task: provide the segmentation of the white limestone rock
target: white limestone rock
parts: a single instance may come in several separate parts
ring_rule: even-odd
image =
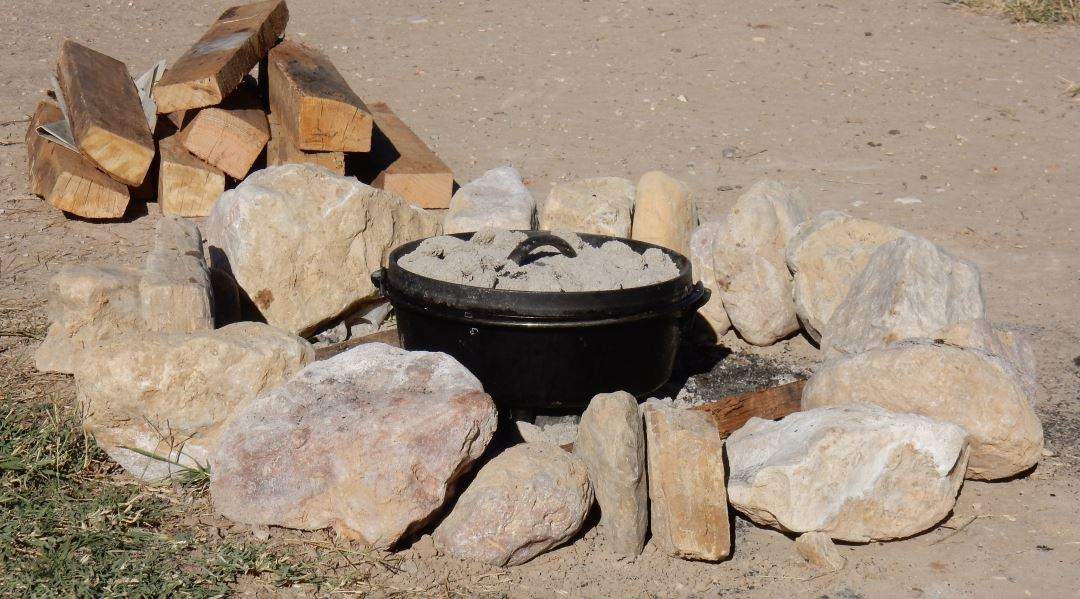
[[[570,183],[558,183],[553,186],[545,202],[540,208],[540,229],[552,231],[561,230],[583,233],[607,235],[626,238],[631,235],[632,215],[635,196],[635,186],[630,180],[614,177],[585,178]]]
[[[219,248],[236,280],[269,323],[305,337],[377,294],[369,276],[385,263],[391,250],[406,242],[440,233],[441,219],[433,212],[414,207],[394,194],[362,184],[353,177],[342,177],[315,165],[291,164],[267,168],[249,175],[238,187],[225,192],[213,207],[207,223],[209,244]]]
[[[637,400],[627,391],[595,395],[582,415],[574,448],[574,454],[582,459],[586,466],[592,487],[601,511],[601,532],[613,552],[625,556],[635,556],[642,552],[648,527],[648,494],[646,468],[645,434]]]
[[[83,427],[108,454],[134,476],[151,483],[191,468],[207,467],[223,425],[244,402],[280,384],[314,359],[312,346],[297,336],[261,323],[242,322],[214,330],[191,333],[146,333],[117,337],[101,342],[81,354],[74,371],[78,397],[85,414]]]
[[[802,405],[804,409],[841,404],[874,404],[890,410],[913,413],[956,424],[964,428],[970,435],[971,456],[966,477],[974,479],[991,480],[1009,477],[1029,469],[1040,459],[1044,441],[1042,427],[1027,395],[1021,375],[1005,360],[981,350],[956,347],[924,340],[910,340],[828,362],[817,370],[803,390]]]
[[[454,557],[478,561],[497,566],[513,566],[522,564],[570,539],[581,527],[594,499],[584,462],[559,448],[545,443],[522,443],[507,449],[484,465],[458,499],[452,510],[434,532],[433,539],[440,551]]]
[[[949,325],[984,317],[985,310],[979,272],[974,264],[951,256],[926,239],[913,236],[903,236],[883,245],[872,254],[866,266],[851,285],[849,293],[832,314],[821,339],[821,347],[827,358],[858,353],[885,346],[896,341],[914,338],[930,338]]]
[[[215,508],[226,517],[242,523],[313,530],[332,526],[339,534],[377,548],[392,548],[403,536],[428,523],[444,505],[459,478],[484,451],[493,434],[497,420],[495,406],[477,379],[452,357],[443,353],[413,352],[373,342],[309,365],[286,383],[247,402],[222,431],[213,459],[210,491]]]
[[[632,234],[633,239],[655,244],[675,251],[685,256],[689,256],[690,248],[690,237],[698,223],[697,211],[690,189],[686,184],[659,171],[650,171],[642,175],[636,187],[633,215]]]
[[[786,251],[786,262],[794,278],[794,299],[796,311],[803,327],[813,339],[820,340],[821,334],[836,308],[846,297],[854,280],[861,272],[878,247],[903,235],[902,230],[867,220],[855,218],[838,211],[826,211],[800,225]]]
[[[522,181],[520,173],[514,167],[502,166],[488,171],[459,189],[453,196],[443,222],[444,234],[472,232],[487,228],[513,230],[526,230],[534,228],[536,219],[536,203]]]
[[[714,245],[716,240],[725,226],[724,221],[709,221],[699,225],[692,234],[690,241],[690,256],[694,280],[701,282],[704,287],[710,291],[710,298],[706,304],[697,311],[703,317],[717,338],[722,337],[731,327],[731,323],[724,305],[718,285],[714,263]]]
[[[776,422],[753,418],[727,439],[727,454],[730,471],[727,489],[732,506],[757,523],[796,533],[821,532],[834,539],[856,542],[900,539],[926,530],[944,519],[953,507],[968,461],[966,433],[961,427],[922,416],[890,412],[875,406],[854,405],[812,409],[794,413]]]
[[[726,218],[713,244],[713,268],[723,304],[732,325],[747,342],[756,345],[769,345],[797,331],[799,326],[793,299],[792,279],[785,262],[785,252],[798,224],[805,220],[805,205],[800,193],[777,182],[765,180],[756,183],[737,201]]]

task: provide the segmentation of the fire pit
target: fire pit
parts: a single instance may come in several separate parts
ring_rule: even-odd
[[[417,240],[398,247],[390,255],[389,266],[374,273],[372,279],[396,309],[400,338],[405,349],[444,352],[453,356],[477,376],[500,407],[518,410],[563,411],[583,408],[596,393],[625,390],[642,399],[669,379],[681,333],[695,311],[707,301],[710,293],[692,280],[690,263],[682,254],[652,244],[607,236],[582,234],[580,240],[594,248],[612,240],[622,242],[639,254],[654,248],[672,260],[679,273],[673,278],[644,286],[598,291],[520,291],[447,282],[412,272],[399,264],[400,259],[417,249],[426,240]],[[544,231],[525,231],[525,238],[507,256],[517,264],[526,264],[541,247],[551,247],[568,256],[574,253],[563,238]],[[452,236],[467,241],[471,232]]]

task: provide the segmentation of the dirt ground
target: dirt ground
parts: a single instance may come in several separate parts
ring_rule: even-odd
[[[1032,474],[1006,483],[966,482],[947,526],[901,542],[842,547],[849,567],[824,576],[802,563],[787,536],[736,520],[733,558],[720,564],[682,562],[647,551],[636,560],[618,560],[605,550],[593,529],[576,542],[509,571],[464,564],[416,547],[403,553],[398,571],[379,578],[386,592],[489,594],[528,597],[746,596],[895,597],[1066,597],[1080,594],[1080,304],[1080,102],[1063,93],[1069,82],[1080,80],[1080,26],[1021,26],[935,1],[877,2],[870,0],[720,3],[697,0],[652,7],[606,0],[531,2],[521,0],[426,3],[411,1],[291,0],[290,34],[326,50],[362,98],[387,101],[444,158],[462,182],[505,162],[520,169],[538,200],[559,180],[602,175],[636,177],[659,168],[690,183],[707,218],[717,218],[754,180],[768,176],[801,187],[814,210],[840,209],[922,234],[981,267],[992,320],[1030,335],[1039,361],[1039,413],[1046,428],[1048,455]],[[53,71],[60,42],[68,36],[127,62],[134,72],[179,55],[230,2],[8,0],[0,14],[0,121],[21,120],[32,110]],[[47,280],[62,264],[79,260],[139,264],[159,209],[153,204],[124,222],[100,224],[66,219],[27,192],[23,121],[0,126],[0,234],[0,308],[41,313]],[[815,350],[801,337],[761,352],[790,362],[813,362]],[[0,359],[12,360],[33,350],[32,343],[6,344]],[[244,584],[244,593],[267,594],[265,587]]]

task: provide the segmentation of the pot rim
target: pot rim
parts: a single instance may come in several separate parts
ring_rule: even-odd
[[[578,233],[582,240],[595,248],[607,241],[619,241],[628,245],[639,254],[650,248],[661,250],[674,261],[679,271],[676,277],[659,283],[633,288],[597,291],[558,292],[494,289],[442,281],[412,272],[400,266],[398,260],[428,238],[419,239],[398,246],[390,254],[387,267],[371,275],[375,284],[393,301],[395,296],[421,309],[448,309],[462,312],[465,318],[486,318],[521,320],[537,319],[578,321],[589,320],[607,320],[645,313],[663,312],[682,306],[697,290],[692,278],[690,261],[679,253],[655,244],[611,236]],[[521,231],[530,236],[547,235],[548,231]],[[450,235],[467,241],[473,233],[458,233]]]

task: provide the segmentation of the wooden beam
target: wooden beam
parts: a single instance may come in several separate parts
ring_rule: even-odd
[[[270,134],[267,118],[251,85],[244,85],[234,91],[220,106],[205,108],[199,111],[182,130],[180,135],[184,147],[191,153],[236,179],[243,179],[247,174],[269,140]]]
[[[315,361],[324,360],[343,352],[358,346],[371,343],[383,343],[397,347],[401,347],[400,340],[397,329],[388,329],[367,335],[322,347],[315,348]]]
[[[67,39],[62,45],[58,67],[58,79],[63,96],[72,133],[78,148],[100,168],[125,184],[137,186],[142,183],[155,155],[155,147],[136,88],[124,63]]]
[[[712,416],[722,437],[726,437],[743,426],[752,416],[770,420],[780,419],[801,409],[801,397],[806,381],[800,380],[788,384],[727,397],[720,400],[696,406],[690,409],[705,411]]]
[[[159,113],[167,113],[219,104],[240,84],[246,74],[266,55],[268,50],[285,30],[289,15],[285,0],[270,0],[228,8],[210,28],[190,49],[168,68],[155,86],[152,94]]]
[[[58,105],[46,99],[39,103],[31,121],[25,138],[28,155],[31,191],[58,209],[85,218],[118,218],[124,215],[130,200],[130,195],[127,187],[96,168],[86,157],[79,153],[45,139],[36,131],[39,125],[57,121],[64,117]]]
[[[373,135],[371,156],[367,159],[386,166],[374,177],[373,186],[387,190],[422,208],[447,208],[452,194],[453,186],[453,173],[404,122],[399,119],[385,103],[376,103],[368,106],[374,120],[376,131]]]
[[[178,133],[163,139],[159,142],[160,158],[160,166],[158,176],[158,201],[163,213],[187,217],[202,217],[208,215],[212,206],[225,189],[225,177],[222,171],[188,152],[181,144]]]
[[[364,104],[325,54],[298,42],[286,40],[269,50],[267,69],[270,109],[293,136],[299,149],[307,151],[367,152],[371,149],[372,118]]]
[[[267,146],[267,165],[272,166],[286,164],[313,164],[321,166],[339,175],[345,175],[345,154],[341,152],[310,152],[302,150],[298,147],[288,129],[281,125],[278,121],[275,113],[267,114],[270,130],[270,139]]]

